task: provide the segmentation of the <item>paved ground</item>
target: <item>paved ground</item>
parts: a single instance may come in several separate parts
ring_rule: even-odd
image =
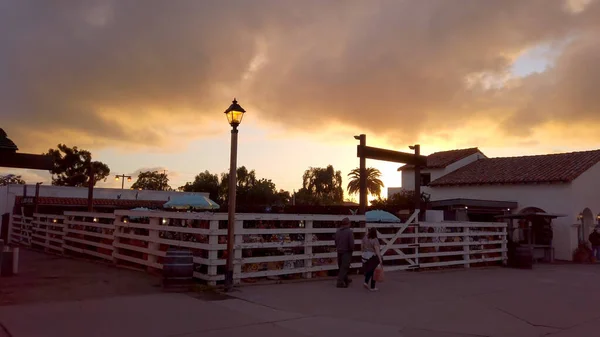
[[[0,278],[0,306],[7,305],[35,303],[53,301],[64,301],[111,297],[111,296],[155,293],[161,290],[156,286],[160,284],[156,278],[141,272],[113,267],[108,265],[88,261],[72,259],[21,249],[18,276]]]
[[[598,336],[600,324],[600,265],[554,265],[537,267],[532,271],[495,268],[445,272],[415,273],[389,273],[380,293],[369,293],[361,287],[359,278],[350,289],[337,289],[328,281],[244,287],[231,294],[236,297],[210,301],[183,294],[156,293],[151,281],[142,292],[132,296],[123,296],[121,291],[103,291],[101,298],[70,301],[45,301],[39,304],[28,301],[19,304],[0,306],[0,321],[14,337],[127,336],[185,337],[264,336],[272,335],[298,337],[312,336],[323,337],[339,336],[470,337],[527,337],[531,336],[576,337]]]

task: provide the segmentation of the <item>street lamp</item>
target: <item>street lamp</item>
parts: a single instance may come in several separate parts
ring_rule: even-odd
[[[236,179],[237,157],[238,127],[242,120],[243,116],[246,111],[238,104],[235,98],[234,99],[229,107],[225,112],[228,121],[232,128],[231,133],[231,144],[230,163],[229,182],[228,197],[229,201],[228,212],[228,228],[227,251],[225,282],[225,290],[228,291],[232,289],[233,285],[233,251],[234,239],[235,217],[236,195]]]
[[[123,175],[117,175],[115,176],[115,180],[117,181],[121,180],[122,182],[122,189],[124,189],[124,185],[125,179],[126,177],[128,182],[130,182],[132,179],[132,177],[127,175],[121,174]]]

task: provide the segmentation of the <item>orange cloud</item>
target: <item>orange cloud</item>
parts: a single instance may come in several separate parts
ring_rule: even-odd
[[[261,119],[293,132],[316,132],[326,138],[337,126],[376,135],[396,145],[438,135],[459,143],[494,143],[499,141],[524,142],[549,130],[549,125],[600,125],[600,98],[596,93],[600,79],[600,46],[596,37],[600,30],[600,1],[584,0],[555,1],[535,0],[479,1],[475,0],[363,1],[325,2],[313,0],[299,2],[270,0],[213,2],[207,1],[89,1],[78,3],[32,3],[14,0],[0,4],[0,20],[12,29],[0,31],[0,73],[0,117],[8,134],[24,150],[43,151],[59,142],[74,143],[83,148],[116,146],[164,148],[218,132],[213,123],[222,123],[221,113],[235,94],[242,104],[259,110]],[[510,70],[516,57],[533,46],[563,43],[546,71],[516,80]],[[484,122],[494,135],[464,131]],[[590,140],[600,141],[599,133],[589,133]],[[574,142],[576,138],[563,134],[563,140]]]

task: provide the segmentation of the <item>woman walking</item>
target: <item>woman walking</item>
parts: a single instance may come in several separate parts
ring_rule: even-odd
[[[362,240],[362,260],[365,277],[364,287],[372,291],[378,291],[374,277],[375,271],[382,262],[383,260],[381,256],[379,241],[377,235],[377,228],[369,228],[368,232],[365,235]]]

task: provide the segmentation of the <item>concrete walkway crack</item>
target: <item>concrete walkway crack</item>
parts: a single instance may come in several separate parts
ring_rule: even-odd
[[[493,308],[495,309],[510,316],[519,320],[531,326],[536,327],[540,327],[547,328],[556,329],[561,331],[567,329],[561,327],[538,324],[533,323],[510,312],[506,310],[496,307]]]
[[[12,335],[8,330],[5,325],[0,322],[0,337],[12,337]]]
[[[600,316],[598,316],[591,319],[585,321],[578,324],[573,325],[566,328],[563,328],[556,332],[550,332],[544,335],[546,336],[550,336],[554,334],[567,331],[577,327],[581,325],[600,320]]]
[[[274,324],[308,318],[318,317],[318,315],[311,315],[309,316],[296,317],[292,318],[279,320],[259,322],[255,323],[224,327],[205,330],[205,329],[196,330],[182,333],[172,334],[163,337],[181,337],[197,333],[205,333],[217,331],[221,331],[241,328],[257,326]]]
[[[493,337],[490,335],[483,335],[467,333],[462,332],[450,331],[436,330],[420,328],[411,328],[411,330],[416,331],[420,331],[436,333],[453,334],[459,336],[483,337]],[[403,329],[399,332],[403,332],[407,329]]]
[[[232,297],[235,299],[245,302],[250,303],[255,305],[264,307],[270,309],[282,312],[293,313],[293,314],[304,315],[301,313],[288,311],[272,306],[261,303],[256,302],[248,299],[237,297]]]

